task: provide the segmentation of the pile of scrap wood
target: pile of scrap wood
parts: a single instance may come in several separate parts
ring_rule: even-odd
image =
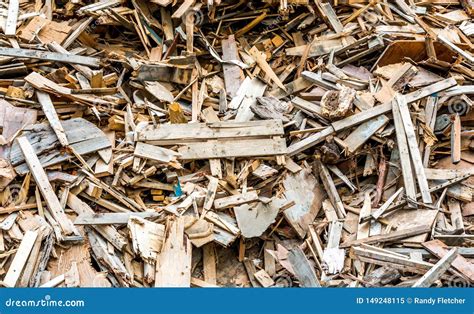
[[[242,1],[232,0],[119,0],[45,1],[11,0],[0,3],[0,285],[6,287],[200,287],[233,286],[278,287],[469,286],[474,284],[474,128],[474,2],[470,0],[282,0]]]

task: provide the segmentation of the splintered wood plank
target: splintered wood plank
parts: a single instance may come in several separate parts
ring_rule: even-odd
[[[203,266],[204,280],[209,284],[214,285],[218,284],[217,283],[216,260],[215,247],[214,243],[209,243],[203,246]]]
[[[98,160],[95,166],[94,173],[96,177],[100,177],[104,176],[113,175],[114,173],[113,165],[114,165],[112,158],[109,159],[111,160],[105,161],[102,159]],[[111,152],[114,147],[115,149],[115,131],[106,131],[105,134],[110,142],[112,148],[109,149]]]
[[[16,30],[18,18],[19,8],[19,0],[9,0],[8,11],[7,19],[6,20],[4,32],[6,36],[15,36],[16,34]]]
[[[437,37],[438,41],[442,43],[449,49],[460,55],[471,63],[474,63],[474,56],[466,50],[464,50],[458,47],[454,44],[447,38],[444,35],[440,34]]]
[[[369,236],[370,228],[370,221],[366,222],[363,222],[363,219],[371,215],[372,208],[371,207],[371,201],[370,194],[371,193],[367,192],[364,195],[364,201],[363,206],[360,211],[359,217],[359,221],[357,233],[357,237],[356,238],[357,240],[366,238]]]
[[[383,104],[364,111],[360,112],[348,117],[338,121],[334,122],[331,124],[335,132],[338,132],[345,129],[359,124],[369,120],[383,114],[390,112],[392,109],[392,103],[386,103],[388,104]]]
[[[81,24],[66,38],[62,44],[62,47],[66,49],[86,30],[89,26],[89,25],[94,19],[95,18],[91,16],[82,20]]]
[[[256,268],[253,262],[250,260],[246,258],[243,262],[245,268],[250,282],[253,288],[254,287],[261,287],[260,283],[255,279]]]
[[[266,271],[262,269],[263,270],[260,270],[255,273],[254,274],[255,279],[265,288],[273,286],[275,283],[273,280]]]
[[[341,22],[340,22],[336,13],[332,7],[330,3],[320,3],[320,5],[319,6],[328,22],[330,27],[337,33],[338,33],[342,32],[344,28]]]
[[[24,235],[19,247],[7,272],[3,280],[3,284],[7,287],[15,287],[16,284],[25,266],[31,251],[35,243],[38,233],[37,231],[27,231]]]
[[[135,216],[143,218],[157,218],[162,214],[155,212],[131,212],[127,213],[125,212],[123,213],[98,213],[80,214],[73,223],[76,225],[108,225],[127,224],[131,216]]]
[[[38,101],[41,105],[42,109],[48,120],[58,139],[62,146],[68,146],[69,144],[66,134],[60,121],[56,111],[50,97],[47,93],[40,91],[36,91]]]
[[[410,116],[410,113],[405,97],[397,93],[395,103],[398,107],[403,124],[410,152],[411,159],[413,163],[413,167],[415,172],[422,197],[423,202],[427,204],[431,204],[432,200],[431,195],[429,191],[429,186],[426,178],[419,148],[416,138],[415,129]]]
[[[456,164],[460,162],[461,160],[461,120],[459,114],[455,114],[451,129],[451,155],[452,163]]]
[[[393,109],[393,115],[395,128],[400,161],[401,165],[402,175],[404,183],[406,194],[409,200],[416,200],[416,190],[415,183],[413,177],[413,172],[407,140],[405,131],[405,127],[402,120],[400,111],[398,106],[394,105],[392,109]]]
[[[342,230],[344,223],[340,221],[332,221],[329,228],[328,239],[326,247],[323,253],[323,260],[322,260],[327,267],[327,274],[335,274],[341,271],[344,266],[345,254],[344,250],[339,248],[339,245],[342,233]]]
[[[344,139],[345,144],[346,142],[348,152],[352,154],[356,151],[368,140],[381,128],[388,123],[389,119],[385,115],[381,115],[358,126],[348,137]]]
[[[164,163],[174,162],[179,155],[179,154],[174,151],[157,146],[147,144],[140,142],[138,142],[135,148],[134,152],[134,156],[148,159]]]
[[[321,287],[313,267],[309,262],[301,248],[297,247],[288,252],[288,261],[290,262],[293,269],[295,273],[295,275],[298,279],[301,287]]]
[[[284,135],[283,125],[280,120],[265,120],[259,121],[237,122],[233,121],[202,123],[176,124],[162,124],[156,128],[149,126],[139,133],[138,140],[152,143],[158,145],[171,145],[184,143],[211,140],[214,139],[231,139],[255,137],[267,137]]]
[[[275,250],[275,246],[273,241],[266,241],[264,247],[264,268],[268,275],[273,276],[274,276],[276,272],[276,268],[275,259],[268,251],[268,250],[273,251]]]
[[[244,204],[233,208],[239,228],[243,237],[248,238],[258,237],[262,235],[272,223],[274,223],[280,209],[283,205],[281,199],[274,198],[267,204],[260,202],[255,202],[248,204]]]
[[[429,287],[440,277],[448,270],[452,263],[458,255],[457,249],[453,248],[445,255],[426,273],[411,287],[425,287],[425,288]]]
[[[421,234],[431,232],[431,226],[417,226],[417,227],[406,229],[399,230],[386,234],[371,236],[367,238],[360,239],[346,242],[340,245],[341,248],[345,248],[361,244],[363,243],[366,244],[389,242],[397,241],[398,240]]]
[[[295,174],[287,174],[283,181],[283,185],[285,189],[284,193],[285,197],[288,202],[294,202],[295,204],[284,211],[285,218],[292,227],[297,233],[300,238],[304,238],[309,228],[309,224],[314,220],[321,208],[323,197],[323,190],[312,173],[311,169],[305,167],[302,170]]]
[[[209,183],[207,187],[207,191],[203,207],[206,210],[210,210],[212,207],[217,190],[218,185],[219,181],[218,179],[214,177],[208,176]]]
[[[322,111],[321,106],[314,103],[306,100],[299,97],[294,97],[291,101],[296,107],[306,112],[320,116]]]
[[[250,192],[244,193],[230,196],[226,197],[220,198],[214,201],[214,208],[217,209],[222,209],[229,208],[240,205],[255,201],[258,199],[258,195],[256,191],[252,191]]]
[[[37,59],[46,61],[50,61],[66,63],[71,64],[77,64],[94,67],[99,67],[100,61],[98,58],[76,55],[37,50],[24,49],[10,48],[0,47],[0,56],[6,56],[20,58]]]
[[[173,13],[172,18],[181,18],[195,2],[195,0],[185,0],[175,12]]]
[[[204,142],[205,143],[189,143],[179,148],[178,151],[181,154],[180,159],[187,160],[207,159],[216,158],[250,157],[281,155],[285,155],[287,151],[285,138],[274,138],[272,139],[260,139],[228,141],[224,140]]]
[[[0,230],[0,253],[3,253],[5,250],[5,242],[3,234],[3,232],[4,231]]]
[[[320,172],[319,172],[321,180],[327,192],[332,204],[336,210],[338,216],[341,220],[346,216],[346,212],[342,201],[332,178],[327,168],[323,163],[319,163],[319,168]]]
[[[115,247],[119,250],[122,250],[127,243],[127,239],[120,234],[113,226],[109,225],[93,225],[94,229],[104,237],[108,241]],[[84,202],[75,195],[70,192],[67,197],[67,205],[76,212],[79,216],[84,215],[92,215],[95,213],[92,209],[88,204]]]
[[[185,221],[184,217],[178,217],[168,222],[167,228],[167,235],[161,251],[157,258],[156,266],[155,287],[190,287],[191,283],[191,271],[192,249],[191,243],[188,238],[184,233]]]
[[[467,259],[460,255],[458,255],[452,263],[452,266],[464,276],[471,282],[474,282],[474,264],[468,261]],[[433,240],[426,242],[422,243],[422,246],[427,250],[434,255],[439,258],[443,258],[449,252],[448,248],[442,241],[438,240]]]
[[[289,156],[293,156],[324,141],[326,137],[335,133],[334,128],[330,126],[321,131],[310,136],[294,144],[293,144],[288,147],[288,154]]]
[[[240,67],[236,65],[232,64],[223,64],[223,70],[225,85],[225,90],[227,94],[232,97],[236,96],[238,91],[241,84],[241,80],[243,73]],[[223,55],[222,59],[225,61],[239,60],[239,57],[234,35],[230,35],[227,39],[222,39],[222,51]]]
[[[457,84],[456,80],[452,77],[449,78],[444,80],[443,80],[429,86],[422,88],[419,89],[413,92],[409,93],[405,95],[407,104],[408,103],[414,102],[416,101],[434,94],[441,91],[445,90],[453,86],[457,85]]]
[[[463,217],[461,211],[461,206],[459,201],[455,199],[450,199],[448,202],[448,207],[451,214],[451,223],[455,230],[459,231],[459,230],[463,231],[460,233],[464,233],[464,228]]]
[[[249,52],[255,60],[260,68],[270,77],[272,81],[274,81],[277,86],[284,90],[286,90],[286,88],[281,81],[267,62],[264,56],[255,46],[251,48]]]
[[[238,109],[246,95],[251,89],[252,84],[252,80],[250,77],[246,77],[240,85],[228,106],[229,109]]]
[[[17,140],[28,166],[42,195],[46,202],[49,210],[54,218],[59,224],[65,235],[78,234],[78,233],[74,226],[65,213],[64,210],[57,197],[39,160],[35,152],[26,137],[19,137]]]
[[[136,216],[130,216],[128,223],[128,227],[132,241],[132,248],[135,254],[140,255],[143,260],[152,265],[153,265],[162,247],[165,234],[165,226],[154,222],[148,221],[143,218]]]

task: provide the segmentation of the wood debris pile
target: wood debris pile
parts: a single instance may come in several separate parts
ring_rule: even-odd
[[[40,1],[12,0],[0,4],[0,282],[4,287],[101,287],[228,286],[281,287],[468,286],[474,284],[473,246],[474,126],[474,2],[470,0],[349,0],[331,1],[283,0],[279,1],[171,0]]]

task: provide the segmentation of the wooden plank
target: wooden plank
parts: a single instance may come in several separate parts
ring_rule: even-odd
[[[451,159],[453,164],[458,164],[461,160],[461,120],[459,114],[455,114],[451,129]]]
[[[167,235],[162,250],[157,259],[156,266],[155,287],[190,287],[191,283],[191,271],[192,249],[191,243],[188,238],[184,233],[185,221],[184,217],[178,217],[169,222],[167,229]]]
[[[172,124],[163,124],[156,128],[149,126],[139,133],[138,138],[139,141],[149,142],[158,145],[170,145],[218,139],[232,139],[258,137],[267,137],[283,135],[284,133],[282,122],[279,120],[266,120],[260,121],[237,122],[233,121],[206,123]]]
[[[313,267],[309,262],[301,248],[297,247],[288,252],[288,260],[291,264],[296,276],[299,281],[301,287],[321,287]]]
[[[294,205],[288,208],[283,212],[285,218],[297,233],[300,238],[304,238],[310,226],[309,222],[314,221],[321,208],[324,191],[316,179],[309,167],[304,167],[302,170],[295,174],[287,174],[283,181],[284,193],[285,197],[288,202],[294,202]]]
[[[464,276],[472,283],[474,283],[474,265],[461,255],[458,255],[452,263],[452,266]],[[448,254],[448,248],[444,243],[439,240],[433,240],[426,242],[422,243],[423,247],[438,258],[442,258]]]
[[[330,27],[337,33],[338,33],[342,32],[344,28],[342,24],[339,20],[337,15],[336,14],[330,3],[319,3],[319,7],[322,11]]]
[[[474,64],[474,56],[466,50],[464,50],[458,47],[442,34],[439,34],[437,37],[438,40],[451,50],[460,55],[472,64]]]
[[[255,278],[261,285],[261,286],[265,288],[273,286],[275,283],[273,280],[266,271],[262,269],[254,273]]]
[[[225,90],[227,94],[232,97],[236,96],[240,86],[241,86],[241,78],[243,77],[243,73],[240,67],[234,64],[225,63],[221,66],[223,66],[223,71],[225,86]],[[230,35],[227,39],[222,39],[222,59],[225,61],[239,60],[239,57],[234,35]]]
[[[419,288],[423,287],[427,288],[431,286],[435,281],[449,269],[452,263],[458,255],[456,248],[453,248],[445,255],[425,274],[421,278],[415,282],[412,287],[419,287]]]
[[[443,80],[429,86],[425,87],[413,92],[409,93],[404,96],[406,98],[406,102],[409,103],[419,100],[439,92],[447,89],[453,86],[457,85],[457,84],[456,80],[452,77]]]
[[[405,131],[405,127],[403,123],[400,111],[398,106],[394,105],[392,109],[396,133],[397,142],[400,159],[402,173],[404,184],[405,189],[408,200],[416,200],[416,190],[415,183],[413,179],[413,172],[412,165],[410,159],[410,154]]]
[[[72,64],[78,64],[93,67],[100,67],[100,61],[98,58],[82,56],[79,55],[65,54],[53,52],[37,50],[25,49],[10,48],[0,47],[0,56],[6,56],[20,58],[35,59]]]
[[[370,222],[363,222],[363,218],[370,216],[372,211],[370,193],[366,192],[364,195],[364,202],[359,215],[359,220],[356,239],[359,240],[359,239],[363,239],[369,237],[370,226]]]
[[[122,250],[128,242],[126,238],[119,233],[113,226],[107,225],[93,225],[94,229],[115,247],[119,250]],[[75,195],[70,192],[67,197],[67,205],[76,212],[79,216],[84,215],[92,215],[95,213],[92,209],[88,204],[84,202]]]
[[[389,118],[384,115],[382,115],[363,123],[356,128],[350,135],[343,140],[346,144],[348,153],[352,154],[358,150],[364,143],[372,137],[375,133],[389,122]]]
[[[463,218],[461,210],[461,205],[459,201],[455,199],[451,199],[448,201],[448,205],[449,211],[451,215],[451,224],[458,233],[464,234],[464,225]]]
[[[335,209],[338,216],[338,218],[342,219],[346,216],[346,212],[342,201],[332,178],[327,168],[323,163],[319,162],[318,166],[319,170],[320,177],[323,184],[331,202]]]
[[[206,197],[205,198],[203,207],[205,210],[209,210],[212,208],[214,200],[217,190],[219,181],[218,179],[214,177],[208,176],[209,183],[207,187]]]
[[[177,19],[182,17],[196,1],[194,0],[185,0],[178,8],[173,14],[172,17]]]
[[[153,265],[159,254],[162,248],[165,235],[165,225],[149,221],[137,216],[132,215],[129,219],[127,226],[129,230],[130,237],[132,241],[132,248],[134,253],[138,255],[148,264]]]
[[[92,16],[91,17],[85,18],[77,28],[75,28],[73,32],[66,38],[62,44],[62,47],[66,49],[86,30],[89,26],[89,25],[94,19]]]
[[[160,216],[160,213],[150,212],[131,212],[129,213],[103,213],[83,214],[79,215],[74,222],[75,225],[102,225],[123,224],[127,224],[130,217],[133,216],[137,216],[143,218],[156,218]]]
[[[336,133],[345,129],[359,124],[369,120],[383,114],[389,113],[392,109],[392,103],[382,104],[383,105],[376,106],[370,109],[362,111],[344,119],[334,122],[331,124]]]
[[[330,223],[327,244],[325,249],[323,252],[323,257],[322,261],[327,267],[327,274],[335,274],[341,272],[344,267],[345,254],[344,250],[339,248],[340,238],[341,240],[342,231],[344,223],[340,221],[334,221]]]
[[[4,32],[6,36],[15,36],[16,34],[17,23],[18,19],[19,9],[19,5],[20,1],[18,0],[9,0],[8,8],[8,12],[7,19],[6,19]]]
[[[460,170],[452,169],[447,169],[429,168],[425,168],[425,174],[428,180],[450,180],[467,175],[474,175],[474,167],[470,168],[472,169],[464,169]]]
[[[246,95],[249,91],[251,88],[251,84],[252,80],[250,77],[246,77],[240,85],[228,106],[229,109],[233,109],[234,110],[238,109]]]
[[[287,153],[286,142],[283,138],[274,138],[272,139],[259,139],[231,141],[220,140],[218,141],[211,141],[203,143],[189,143],[179,148],[178,151],[181,154],[180,159],[189,160],[219,158],[249,157],[283,155]]]
[[[318,105],[312,102],[306,100],[299,97],[294,97],[291,101],[296,107],[306,112],[314,114],[321,116],[321,107]]]
[[[288,149],[288,155],[291,156],[295,155],[299,153],[320,143],[325,140],[325,138],[335,133],[334,128],[331,126],[325,129],[298,142],[289,146]]]
[[[177,157],[179,157],[179,154],[172,150],[167,149],[157,146],[147,144],[140,142],[138,142],[135,148],[134,152],[134,156],[148,159],[164,163],[176,162]]]
[[[417,235],[430,232],[431,230],[431,226],[420,226],[416,227],[402,230],[399,230],[386,234],[371,236],[367,238],[345,242],[341,244],[341,248],[344,248],[353,246],[358,245],[363,243],[367,244],[378,243],[391,242]]]
[[[255,47],[255,46],[251,48],[249,52],[255,60],[260,68],[271,78],[271,80],[275,82],[277,86],[281,88],[282,90],[286,90],[286,88],[281,81],[267,62],[261,52]]]
[[[253,191],[245,193],[230,196],[217,199],[214,202],[214,208],[217,209],[222,209],[229,208],[240,205],[255,201],[258,199],[258,195],[256,191]]]
[[[274,198],[267,204],[260,202],[255,202],[234,207],[233,209],[236,217],[237,223],[243,237],[248,238],[258,237],[262,235],[275,220],[279,212],[279,209],[284,205],[280,203],[280,199]]]
[[[217,284],[216,258],[215,252],[215,248],[214,243],[209,243],[203,246],[203,267],[204,279],[208,284],[215,285]]]
[[[17,140],[26,161],[32,173],[36,183],[39,188],[41,193],[47,204],[49,210],[54,218],[59,224],[65,235],[78,234],[78,233],[74,226],[65,213],[64,210],[57,197],[37,156],[26,137],[19,137]]]
[[[254,274],[257,272],[255,266],[252,261],[246,258],[243,262],[245,268],[250,282],[253,288],[254,287],[262,287],[256,279]]]
[[[58,139],[62,146],[68,146],[69,144],[66,134],[60,121],[50,97],[47,93],[41,91],[37,91],[36,93],[38,101],[41,105],[42,109],[48,120]]]
[[[25,266],[31,251],[38,235],[38,231],[27,231],[24,235],[19,247],[7,272],[3,280],[3,284],[7,287],[15,287],[16,284]]]
[[[411,119],[410,114],[405,97],[397,94],[395,98],[396,98],[394,105],[398,106],[401,118],[403,123],[411,158],[419,187],[423,202],[427,204],[431,204],[432,200],[431,195],[429,191],[429,186],[426,178],[419,148],[416,137],[414,126]]]
[[[267,251],[274,251],[275,249],[274,242],[272,241],[266,241],[264,247],[264,268],[268,275],[273,276],[275,275],[276,271],[275,258]]]

